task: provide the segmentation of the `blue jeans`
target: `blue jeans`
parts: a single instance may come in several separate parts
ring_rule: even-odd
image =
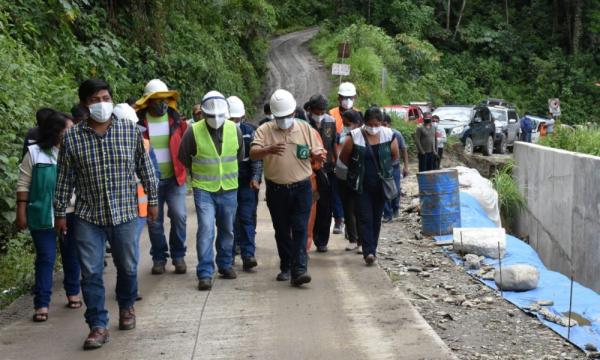
[[[376,256],[379,235],[380,233],[383,207],[386,199],[385,198],[382,185],[375,187],[369,187],[365,186],[362,193],[356,195],[356,209],[360,209],[357,212],[359,237],[362,242],[363,252],[363,256],[366,257],[371,254]]]
[[[57,251],[56,242],[56,233],[54,229],[47,229],[30,231],[32,236],[36,253],[35,266],[34,308],[49,307],[52,292],[53,278],[53,274]],[[80,271],[74,234],[73,221],[73,214],[67,215],[67,227],[69,230],[65,238],[59,241],[61,255],[64,275],[63,284],[67,296],[73,296],[79,294],[80,288]]]
[[[150,241],[152,246],[150,251],[153,261],[166,261],[170,249],[170,254],[172,259],[180,259],[185,257],[186,249],[186,211],[185,198],[187,191],[185,184],[179,186],[174,177],[168,179],[160,180],[158,187],[158,217],[153,223],[148,225]],[[164,229],[164,209],[165,201],[168,207],[167,214],[171,222],[171,226],[169,234],[169,246],[167,242]]]
[[[394,213],[399,211],[400,205],[400,194],[395,198],[385,202],[383,213],[383,217],[386,219],[391,219]],[[394,165],[392,174],[397,187],[400,191],[400,184],[401,176],[400,165]]]
[[[283,186],[267,181],[266,200],[271,216],[275,233],[275,237],[280,260],[280,270],[283,272],[291,271],[293,276],[297,276],[307,271],[307,255],[306,250],[308,222],[312,203],[312,193],[310,180],[307,180],[290,187]]]
[[[256,215],[257,217],[258,193],[259,192],[249,187],[249,182],[244,181],[240,183],[237,195],[237,210],[234,231],[234,238],[233,255],[235,258],[235,244],[240,245],[241,255],[243,257],[250,257],[255,255]]]
[[[197,216],[198,226],[196,240],[198,263],[196,271],[198,279],[207,278],[211,278],[214,273],[214,267],[215,257],[213,247],[214,242],[216,249],[216,262],[218,269],[230,269],[233,265],[233,258],[234,224],[237,205],[237,190],[213,193],[194,188],[194,199]],[[216,241],[215,238],[215,223],[217,228]]]
[[[117,270],[116,294],[119,308],[123,309],[133,307],[137,296],[137,273],[139,246],[136,236],[137,219],[132,221],[114,226],[101,226],[90,223],[76,216],[75,234],[82,276],[81,285],[83,298],[86,305],[85,318],[90,328],[98,327],[107,328],[108,324],[108,312],[105,308],[105,290],[103,282],[104,258],[104,246],[106,239],[110,242],[114,264]]]
[[[141,236],[142,233],[144,228],[147,223],[147,217],[144,217],[138,216],[136,223],[135,236],[136,240],[139,244]],[[139,261],[140,256],[139,251],[139,245],[137,248],[138,252],[136,254],[136,259]]]

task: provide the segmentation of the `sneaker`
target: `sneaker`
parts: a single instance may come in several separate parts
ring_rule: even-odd
[[[370,254],[365,257],[365,262],[367,266],[370,266],[374,264],[376,259],[375,255],[371,254]]]
[[[358,249],[358,247],[357,243],[352,242],[348,244],[345,249],[347,251],[353,251]]]
[[[152,271],[151,269],[151,274],[156,275],[164,274],[165,272],[165,268],[166,262],[164,261],[154,261],[153,264]]]
[[[276,278],[277,281],[286,281],[290,280],[291,275],[290,271],[283,271],[279,273]]]
[[[398,219],[400,217],[399,210],[394,210],[393,213],[392,218],[394,219]]]
[[[359,254],[363,254],[362,246],[357,246],[356,253]]]
[[[293,277],[292,276],[291,283],[292,285],[298,287],[304,284],[312,282],[311,281],[311,276],[307,273],[306,272]]]
[[[342,221],[338,222],[336,222],[334,226],[333,233],[334,234],[342,234],[344,230],[344,226]]]
[[[83,345],[83,350],[90,350],[97,349],[103,346],[107,342],[109,341],[109,336],[108,329],[104,328],[96,327],[91,330],[86,339]]]
[[[218,272],[224,280],[225,279],[235,279],[237,278],[237,274],[234,268],[228,268],[226,269],[219,269]]]
[[[206,278],[200,278],[198,281],[198,290],[203,291],[211,290],[212,288],[212,278],[208,277]]]
[[[187,270],[187,267],[185,262],[183,258],[179,258],[181,259],[174,259],[173,261],[173,265],[175,268],[175,273],[178,274],[185,274]]]
[[[328,251],[328,247],[326,246],[317,246],[317,250],[316,251],[320,253],[324,253]]]
[[[244,271],[248,271],[257,266],[258,264],[256,259],[254,256],[250,256],[248,257],[242,257],[242,261],[243,263],[242,267]]]
[[[392,221],[392,217],[383,217],[382,219],[382,223],[390,223]]]

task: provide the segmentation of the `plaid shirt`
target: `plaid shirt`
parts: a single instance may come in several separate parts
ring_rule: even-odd
[[[54,207],[56,217],[65,217],[65,212],[74,187],[77,198],[74,213],[83,220],[101,226],[112,226],[121,224],[137,218],[138,210],[136,179],[137,174],[148,196],[148,206],[157,206],[157,190],[158,182],[150,159],[144,148],[140,131],[133,122],[113,120],[104,135],[99,135],[83,121],[66,132],[60,148],[58,160],[58,174]]]

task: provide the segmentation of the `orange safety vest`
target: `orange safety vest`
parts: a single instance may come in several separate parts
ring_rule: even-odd
[[[336,131],[338,135],[342,133],[343,127],[343,121],[339,107],[335,107],[335,108],[330,109],[329,114],[335,119],[336,123]]]
[[[138,217],[148,217],[148,198],[141,183],[138,183],[137,186],[138,208]],[[148,139],[143,139],[144,147],[147,153],[149,153],[150,143]]]

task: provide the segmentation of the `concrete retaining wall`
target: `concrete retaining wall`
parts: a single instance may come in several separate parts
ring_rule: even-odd
[[[515,162],[516,166],[514,175],[528,203],[528,209],[518,221],[517,228],[520,235],[528,235],[530,243],[538,252],[545,265],[568,276],[574,274],[575,280],[600,293],[600,157],[586,155],[530,144],[518,142],[514,148]]]

